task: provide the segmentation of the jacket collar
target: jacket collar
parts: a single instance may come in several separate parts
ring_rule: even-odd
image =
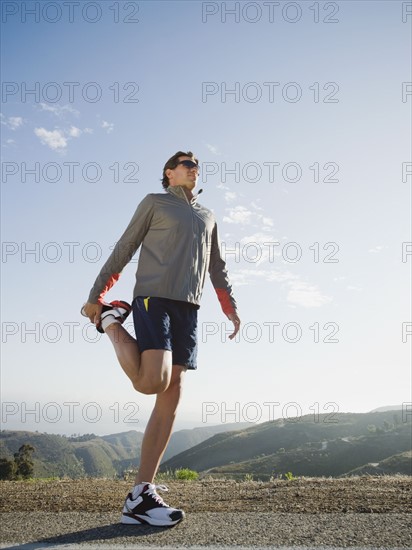
[[[166,189],[166,191],[173,195],[182,199],[193,206],[197,203],[197,199],[199,194],[199,192],[193,196],[191,200],[188,199],[182,186],[171,186],[169,185]]]

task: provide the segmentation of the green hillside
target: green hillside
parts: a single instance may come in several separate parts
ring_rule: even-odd
[[[96,477],[112,477],[116,475],[122,475],[123,471],[132,464],[137,465],[143,433],[135,431],[101,437],[90,434],[70,438],[58,435],[37,433],[22,431],[1,431],[0,436],[0,456],[11,460],[22,444],[30,444],[36,449],[33,454],[34,470],[34,477],[66,477],[75,478],[87,476]]]
[[[196,428],[180,430],[172,434],[171,439],[162,460],[164,462],[174,456],[208,439],[216,434],[235,430],[237,431],[245,429],[253,424],[244,422],[245,423],[235,423],[212,426],[204,426]]]
[[[93,477],[105,477],[122,476],[125,471],[131,468],[136,468],[139,464],[140,454],[143,432],[131,431],[99,437],[93,434],[86,434],[72,437],[24,431],[0,431],[0,457],[12,459],[14,455],[23,444],[31,444],[35,449],[33,456],[35,477],[60,477],[67,476],[73,478],[88,476]],[[227,430],[227,425],[201,427],[190,430],[183,430],[175,432],[172,436],[168,449],[169,454],[186,450],[191,446],[207,439],[215,433]],[[240,428],[250,425],[246,423],[233,425]]]
[[[411,422],[405,423],[401,421],[401,410],[375,413],[342,413],[332,416],[323,414],[314,419],[312,414],[288,421],[280,420],[259,424],[242,431],[219,434],[165,462],[162,466],[163,469],[189,468],[201,472],[207,471],[231,474],[236,477],[248,473],[254,473],[266,476],[270,476],[275,468],[284,472],[291,471],[295,474],[306,475],[340,475],[371,460],[369,456],[374,455],[374,462],[382,460],[397,453],[411,449]],[[343,457],[339,466],[332,465],[338,455]],[[356,453],[360,455],[354,461],[352,455]],[[335,458],[329,462],[328,455]]]
[[[407,451],[405,452],[396,454],[379,462],[375,463],[370,462],[349,472],[342,477],[350,476],[371,475],[389,475],[400,474],[412,476],[412,451]]]
[[[44,434],[35,432],[19,431],[2,431],[0,435],[0,456],[5,458],[12,459],[14,455],[23,444],[31,444],[37,451],[33,454],[34,470],[35,477],[51,477],[55,476],[59,477],[66,476],[73,478],[81,477],[87,474],[81,461],[76,455],[75,449],[68,439],[59,435]]]
[[[281,419],[260,424],[249,424],[243,430],[239,424],[200,427],[193,430],[184,430],[173,433],[169,448],[169,455],[180,448],[184,450],[161,463],[161,471],[189,468],[198,472],[237,478],[251,475],[262,480],[288,472],[303,476],[340,476],[358,471],[371,471],[409,474],[411,462],[411,418],[402,418],[402,411],[391,411],[360,413],[341,413],[333,415],[307,416],[286,420]],[[125,471],[138,466],[143,433],[132,431],[100,437],[93,434],[72,437],[24,431],[1,431],[0,436],[0,457],[11,459],[22,445],[29,444],[36,448],[33,456],[35,477],[121,477]],[[228,431],[229,427],[238,429]]]
[[[291,472],[295,475],[313,477],[327,476],[338,477],[350,471],[369,463],[378,463],[398,452],[409,451],[411,447],[410,424],[386,433],[376,433],[363,436],[346,438],[314,443],[307,443],[301,447],[285,451],[280,451],[271,455],[252,460],[210,469],[208,473],[213,475],[218,474],[242,479],[246,474],[251,474],[262,480],[266,480],[273,476],[284,474]],[[400,471],[394,471],[390,473],[404,473],[404,466]]]

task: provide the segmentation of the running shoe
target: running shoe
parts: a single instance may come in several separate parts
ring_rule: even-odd
[[[128,494],[123,508],[121,520],[121,524],[148,524],[154,526],[172,526],[184,519],[185,515],[182,510],[173,508],[166,504],[156,491],[159,489],[163,491],[169,491],[165,485],[157,485],[149,483],[142,483],[136,487],[134,492]]]
[[[106,318],[110,316],[114,317],[118,321],[122,324],[127,317],[130,313],[132,309],[131,305],[124,301],[116,300],[109,303],[105,303],[103,306],[101,316],[101,321]],[[97,326],[96,324],[96,330],[101,333],[104,333],[101,323]],[[84,306],[81,310],[81,314],[87,317],[84,311]]]

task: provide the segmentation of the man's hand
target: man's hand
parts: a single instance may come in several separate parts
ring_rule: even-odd
[[[91,322],[97,326],[99,326],[101,321],[102,304],[100,303],[91,303],[87,302],[83,307],[82,309],[82,313],[84,312],[85,316],[88,317]]]
[[[234,331],[229,337],[229,339],[233,339],[235,337],[239,330],[241,321],[240,320],[240,319],[236,313],[231,313],[226,316],[233,322],[235,330]]]

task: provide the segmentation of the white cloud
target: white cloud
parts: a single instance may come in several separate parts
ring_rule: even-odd
[[[270,282],[277,282],[281,283],[297,279],[298,276],[289,272],[282,272],[278,270],[250,269],[241,269],[236,271],[232,270],[230,272],[230,279],[234,286],[252,285],[263,281]]]
[[[263,210],[263,208],[259,206],[253,201],[252,200],[251,205],[255,210]],[[256,199],[259,201],[260,201],[260,199]]]
[[[82,130],[79,129],[79,128],[72,126],[71,126],[68,132],[69,136],[72,137],[78,137],[82,134]]]
[[[106,121],[102,121],[101,127],[105,129],[107,129],[107,133],[111,133],[112,132],[114,128],[114,124]]]
[[[290,282],[290,289],[287,295],[287,301],[291,304],[309,308],[320,307],[332,301],[332,298],[322,295],[321,291],[315,286],[305,282],[299,281]]]
[[[268,227],[272,227],[273,225],[273,221],[272,219],[268,217],[262,216],[261,220],[264,226]]]
[[[246,262],[252,263],[258,266],[266,262],[273,264],[276,258],[281,255],[279,241],[274,238],[274,236],[263,232],[259,232],[243,237],[240,241],[240,250],[239,255]],[[231,248],[228,245],[228,249],[234,249],[233,244]]]
[[[224,198],[226,202],[230,202],[236,199],[237,198],[237,194],[234,192],[226,191],[228,192],[225,192]]]
[[[35,128],[34,132],[40,139],[42,143],[46,145],[53,150],[60,152],[65,150],[67,146],[67,139],[64,135],[64,132],[60,130],[49,131],[44,128]]]
[[[211,144],[206,143],[206,146],[209,151],[213,154],[216,155],[220,155],[221,153],[219,152],[217,147]]]
[[[65,117],[63,116],[68,113],[72,114],[76,116],[79,116],[80,112],[69,105],[65,105],[61,106],[59,104],[53,105],[47,104],[42,102],[38,105],[40,105],[40,109],[43,111],[47,111],[52,113],[59,118]]]
[[[219,184],[216,184],[216,188],[226,190],[230,190],[230,188],[226,186],[221,183],[217,183]]]
[[[379,253],[385,248],[387,248],[387,246],[377,245],[375,247],[368,250],[369,253]]]
[[[265,216],[264,215],[253,211],[241,205],[238,205],[230,208],[226,208],[228,215],[223,217],[223,221],[228,223],[235,224],[252,225],[255,227],[265,230],[270,230],[274,224],[272,218]],[[225,195],[225,200],[232,200],[236,197],[236,193],[226,192]]]
[[[233,208],[226,209],[229,213],[229,215],[223,217],[223,221],[228,223],[245,224],[251,224],[252,212],[246,208],[239,205]]]
[[[23,118],[21,117],[9,117],[8,121],[11,128],[12,129],[14,130],[20,127],[23,123]]]
[[[24,119],[21,117],[16,117],[12,116],[7,118],[1,113],[1,124],[5,125],[8,128],[14,131],[18,128],[23,125]]]
[[[65,152],[69,141],[73,138],[78,138],[84,133],[93,133],[92,129],[87,128],[83,130],[75,126],[70,126],[70,129],[57,129],[50,131],[43,128],[35,128],[34,133],[35,131],[36,136],[40,138],[41,142],[49,147],[53,150],[59,152]]]

